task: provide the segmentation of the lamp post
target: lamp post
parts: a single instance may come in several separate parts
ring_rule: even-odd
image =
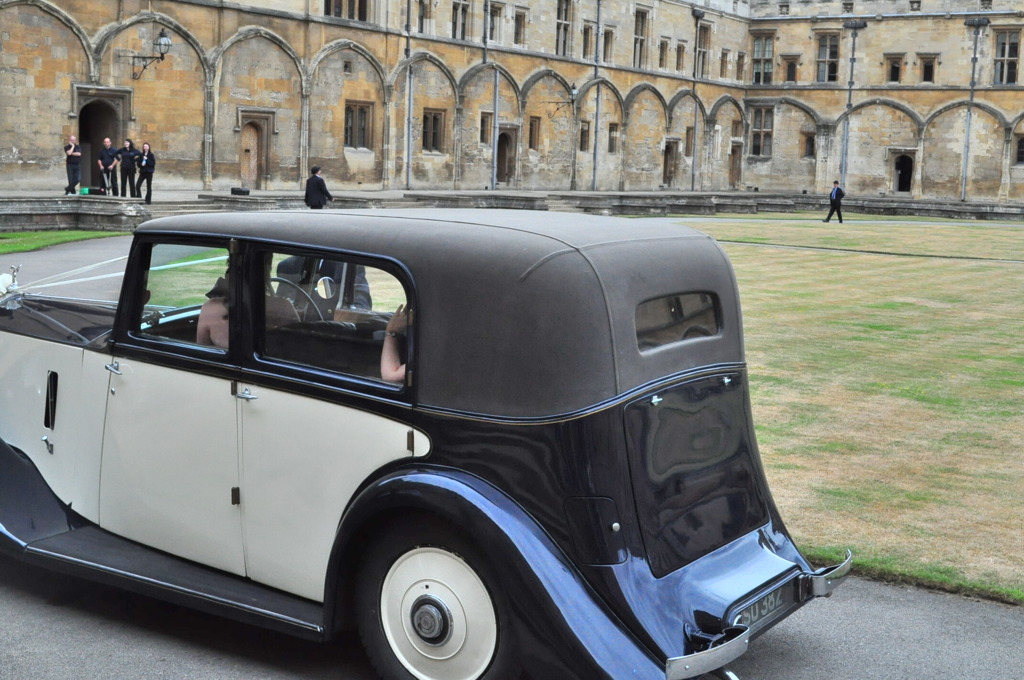
[[[965,20],[965,26],[973,27],[974,41],[972,60],[972,68],[970,84],[970,93],[966,116],[964,143],[964,148],[962,160],[961,183],[961,192],[960,199],[963,203],[966,199],[967,178],[970,144],[970,131],[971,127],[973,102],[975,97],[977,57],[979,37],[982,29],[990,24],[990,20],[986,17],[970,17]]]
[[[695,190],[698,141],[699,128],[698,127],[699,107],[696,95],[698,56],[700,48],[699,42],[700,38],[700,22],[704,17],[706,13],[702,10],[692,7],[691,12],[695,22],[693,66],[693,85],[694,107],[693,145],[691,161],[691,191]],[[702,63],[706,64],[706,53]]]
[[[156,54],[149,56],[132,56],[132,63],[133,67],[132,78],[137,81],[152,62],[164,60],[172,45],[171,39],[167,34],[165,29],[161,28],[159,35],[153,42],[153,48]]]
[[[855,54],[858,31],[867,27],[867,22],[862,20],[851,20],[843,23],[843,29],[852,29],[852,39],[848,85],[848,94],[846,106],[846,115],[844,119],[840,175],[841,186],[846,186],[849,140],[850,116],[852,108],[852,93],[854,82],[854,73],[856,58]]]

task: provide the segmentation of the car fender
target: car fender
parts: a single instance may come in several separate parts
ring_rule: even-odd
[[[351,599],[347,593],[352,587],[360,550],[373,531],[385,530],[388,522],[401,521],[401,515],[429,513],[457,528],[471,538],[488,537],[482,551],[494,557],[491,566],[515,602],[516,617],[540,646],[554,639],[573,641],[552,649],[527,655],[542,668],[562,667],[575,675],[614,678],[665,678],[665,668],[613,616],[543,529],[518,504],[487,482],[471,474],[447,468],[422,466],[393,471],[365,487],[345,512],[332,553],[325,602],[329,608],[334,603],[338,609],[325,612],[325,621],[334,621],[337,628],[350,619]]]

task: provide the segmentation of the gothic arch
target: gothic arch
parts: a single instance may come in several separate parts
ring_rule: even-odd
[[[873,106],[880,106],[895,109],[903,113],[911,119],[915,124],[917,128],[916,132],[920,137],[926,124],[917,113],[902,103],[887,99],[877,98],[860,102],[847,111],[840,115],[836,120],[837,127],[847,116],[851,116],[855,112]],[[1002,120],[1005,126],[1005,119]]]
[[[587,92],[598,85],[602,85],[608,88],[613,94],[621,110],[623,110],[623,99],[617,87],[610,81],[603,77],[597,77],[585,82],[579,89],[577,98],[577,102],[582,100]]]
[[[257,26],[240,27],[236,33],[219,46],[213,49],[210,54],[210,64],[216,66],[220,64],[225,53],[234,45],[243,41],[261,37],[277,45],[291,60],[300,78],[302,96],[308,96],[310,85],[309,75],[297,53],[286,41],[274,32]],[[215,68],[211,74],[211,79],[216,77],[217,69]]]
[[[532,88],[539,82],[545,78],[552,78],[561,84],[564,88],[567,94],[571,93],[572,87],[566,78],[559,73],[551,69],[544,69],[529,76],[524,83],[521,89],[522,100],[526,101]]]
[[[99,79],[99,67],[96,56],[89,38],[82,28],[66,13],[61,9],[50,3],[43,0],[0,0],[0,11],[14,6],[23,4],[35,7],[51,15],[62,23],[78,38],[87,61],[90,78],[90,82],[97,83]]]
[[[204,77],[204,82],[209,82],[212,74],[212,66],[201,44],[189,30],[173,19],[163,14],[144,12],[123,22],[106,27],[97,34],[96,38],[95,55],[97,64],[101,63],[102,57],[116,38],[126,30],[135,25],[142,23],[155,23],[170,29],[192,47],[198,57],[203,69]]]
[[[978,101],[973,102],[962,100],[960,101],[951,103],[939,108],[923,121],[923,128],[927,128],[935,120],[942,115],[952,110],[957,108],[970,106],[974,108],[982,110],[988,113],[1000,123],[1004,130],[1008,129],[1008,122],[1005,116],[999,111],[990,105]]]
[[[388,89],[393,91],[397,78],[408,68],[422,61],[430,63],[438,69],[448,82],[456,98],[455,109],[462,106],[462,95],[453,72],[438,56],[428,52],[418,52],[398,63],[387,80]]]
[[[641,82],[631,89],[622,102],[624,119],[624,123],[628,124],[629,113],[633,103],[643,92],[652,92],[662,106],[663,114],[668,122],[669,116],[668,105],[664,97],[659,90],[651,84],[646,82]]]
[[[373,69],[385,94],[385,104],[389,100],[391,91],[385,71],[376,56],[360,44],[349,40],[342,39],[334,41],[323,47],[314,57],[309,66],[309,74],[311,78],[316,72],[322,62],[328,57],[336,53],[344,51],[352,51],[362,56]]]
[[[516,97],[516,104],[519,111],[522,111],[523,100],[521,89],[512,74],[503,66],[495,62],[477,64],[466,71],[458,83],[459,99],[464,100],[465,89],[476,77],[482,71],[494,69],[498,71],[509,84],[511,86]]]
[[[674,122],[675,110],[678,105],[684,100],[688,98],[693,99],[701,114],[701,121],[706,122],[708,118],[708,112],[703,103],[696,95],[692,89],[681,90],[674,95],[668,102],[669,120]]]

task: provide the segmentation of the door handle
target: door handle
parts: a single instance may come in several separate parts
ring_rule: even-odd
[[[239,393],[235,393],[234,396],[239,399],[250,401],[258,399],[258,396],[251,393],[250,388],[246,387]]]
[[[117,361],[113,361],[105,365],[106,370],[114,374],[118,375],[122,375],[122,373],[119,369],[119,364]]]

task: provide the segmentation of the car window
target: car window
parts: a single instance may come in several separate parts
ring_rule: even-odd
[[[230,305],[226,275],[228,262],[227,248],[171,244],[157,244],[152,247],[149,266],[144,280],[143,309],[133,330],[142,336],[185,343],[204,345],[220,350],[226,350],[229,343],[227,311]]]
[[[711,293],[696,292],[692,293],[679,293],[646,301],[637,306],[635,320],[638,347],[642,351],[654,349],[666,345],[691,339],[717,335],[720,329],[717,297]]]
[[[393,371],[382,370],[382,356],[394,359],[404,366],[408,350],[407,298],[405,288],[396,276],[381,268],[355,261],[304,254],[265,252],[261,256],[265,285],[261,324],[264,334],[262,353],[263,357],[380,381],[401,382]],[[399,318],[392,319],[400,308]]]

